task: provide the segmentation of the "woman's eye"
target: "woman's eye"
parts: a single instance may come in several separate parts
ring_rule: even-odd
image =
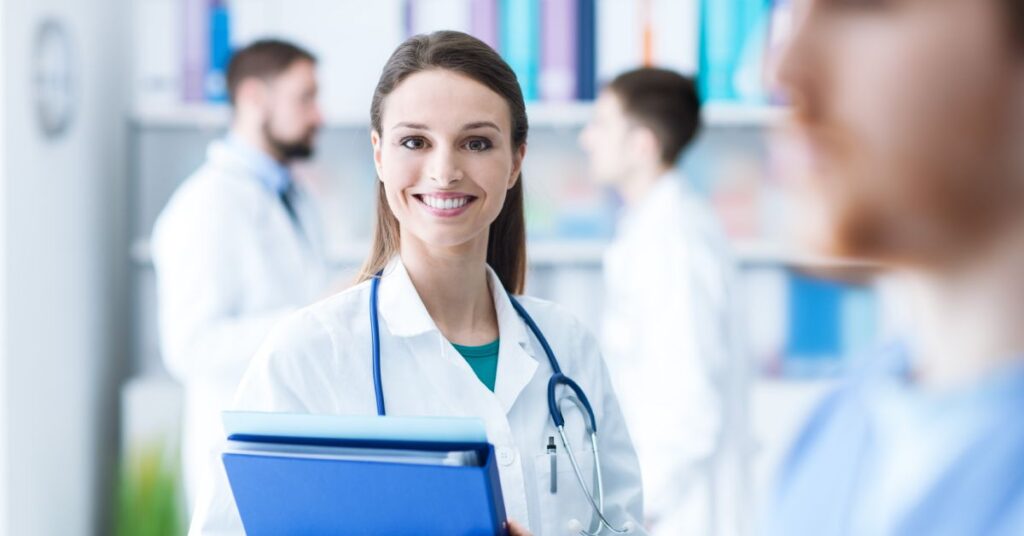
[[[470,140],[466,143],[466,148],[473,152],[477,152],[484,151],[491,148],[491,142],[486,139],[478,138]]]
[[[412,150],[417,150],[421,149],[425,147],[425,141],[421,138],[413,137],[409,137],[411,138],[406,138],[401,141],[401,145],[406,148]]]

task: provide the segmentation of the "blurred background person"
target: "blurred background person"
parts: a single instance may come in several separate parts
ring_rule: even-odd
[[[603,325],[603,343],[610,369],[640,459],[643,476],[646,520],[654,535],[715,534],[714,509],[717,456],[722,449],[725,417],[725,375],[733,364],[730,337],[732,260],[726,239],[713,213],[692,190],[676,163],[701,127],[700,101],[693,80],[666,69],[642,68],[619,75],[599,93],[592,118],[580,134],[580,142],[588,156],[591,174],[598,183],[613,187],[625,204],[613,241],[605,255],[606,308]]]
[[[814,411],[781,470],[765,528],[768,534],[991,535],[1024,534],[1024,434],[1019,415],[1024,402],[1024,210],[1024,3],[1017,0],[907,0],[896,2],[842,2],[807,0],[797,3],[794,33],[778,63],[778,76],[794,107],[791,137],[806,194],[815,203],[805,208],[822,219],[801,227],[824,232],[810,238],[830,253],[873,260],[905,281],[913,296],[914,324],[902,341],[873,353],[850,379]]]
[[[320,224],[310,201],[292,177],[288,164],[311,156],[322,119],[317,100],[316,60],[310,52],[284,41],[266,40],[256,42],[235,53],[227,70],[227,83],[233,116],[229,133],[209,146],[206,163],[180,186],[159,217],[153,231],[152,252],[157,279],[161,352],[168,371],[186,388],[182,452],[185,488],[190,507],[212,464],[220,462],[216,452],[223,437],[220,418],[252,356],[274,324],[290,312],[315,300],[327,291],[328,279],[322,252]]]

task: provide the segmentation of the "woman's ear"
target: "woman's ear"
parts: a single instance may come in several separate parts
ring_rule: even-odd
[[[522,166],[527,150],[527,144],[523,142],[513,153],[513,161],[512,172],[508,181],[507,189],[513,188],[521,174]]]
[[[383,180],[382,176],[381,151],[382,140],[380,134],[375,130],[371,130],[371,142],[373,149],[373,158],[378,180]]]

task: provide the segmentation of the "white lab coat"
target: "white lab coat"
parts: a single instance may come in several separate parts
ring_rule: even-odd
[[[507,515],[529,527],[537,536],[567,534],[566,527],[574,517],[587,524],[592,514],[571,470],[570,463],[560,444],[557,463],[558,493],[550,494],[550,464],[546,448],[550,436],[558,437],[549,416],[546,389],[552,371],[543,350],[513,308],[495,273],[488,271],[501,335],[495,391],[488,390],[434,324],[401,262],[397,258],[386,268],[379,292],[380,341],[383,391],[388,415],[473,416],[484,420],[489,441],[495,446]],[[376,415],[369,328],[369,281],[296,313],[278,327],[259,352],[241,384],[234,403],[236,409],[324,414]],[[595,339],[574,317],[552,303],[522,297],[522,303],[542,329],[565,372],[583,387],[597,415],[608,518],[617,524],[630,520],[639,525],[642,508],[641,482],[637,460]],[[197,506],[190,535],[241,534],[240,524],[223,468],[214,486]],[[590,486],[593,464],[581,413],[571,404],[565,404],[567,433]]]
[[[651,191],[635,206],[629,208],[620,221],[615,238],[605,255],[606,303],[602,343],[643,472],[646,513],[653,535],[713,534],[717,457],[723,446],[723,404],[731,402],[725,392],[732,357],[730,290],[733,268],[727,243],[713,215],[676,173],[661,177]]]
[[[191,506],[203,479],[209,476],[221,435],[220,411],[227,406],[247,366],[270,329],[287,314],[314,301],[327,290],[327,274],[323,260],[320,229],[311,200],[297,188],[292,200],[303,230],[300,234],[280,199],[258,180],[248,162],[221,140],[209,146],[207,162],[180,186],[156,222],[151,244],[153,263],[156,271],[161,351],[167,369],[186,389],[182,451],[186,495]]]

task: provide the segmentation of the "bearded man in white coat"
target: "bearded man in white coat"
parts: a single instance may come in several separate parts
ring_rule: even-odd
[[[606,300],[602,345],[641,466],[645,501],[645,522],[653,535],[724,534],[716,524],[716,511],[730,508],[715,501],[724,494],[721,488],[727,431],[733,426],[734,404],[741,400],[733,389],[737,373],[732,298],[733,263],[726,239],[715,216],[691,188],[675,164],[702,124],[700,104],[693,80],[665,69],[643,68],[622,74],[604,88],[595,104],[594,115],[579,137],[581,145],[588,155],[594,181],[615,188],[625,206],[604,262]]]
[[[328,287],[319,223],[310,199],[292,179],[288,163],[311,156],[322,118],[317,102],[316,60],[310,52],[283,41],[267,40],[252,43],[232,56],[226,79],[233,112],[229,134],[209,145],[206,162],[181,184],[157,220],[151,243],[157,282],[161,352],[168,371],[185,386],[185,403],[182,451],[185,489],[190,509],[218,459],[217,453],[223,438],[219,412],[229,404],[244,371],[270,329],[284,316],[324,295]]]

